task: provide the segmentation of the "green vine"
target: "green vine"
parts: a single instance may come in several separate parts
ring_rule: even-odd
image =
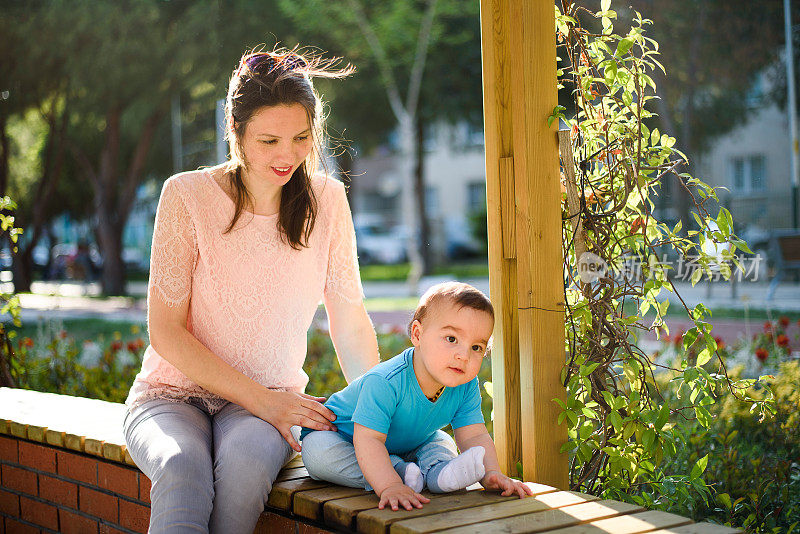
[[[564,224],[565,290],[567,306],[566,343],[571,357],[562,375],[568,394],[558,421],[568,425],[569,439],[562,450],[571,454],[570,487],[607,498],[630,500],[648,507],[668,507],[690,493],[707,503],[714,493],[702,478],[709,456],[698,459],[686,473],[665,472],[663,459],[674,456],[687,439],[680,429],[681,422],[691,420],[706,428],[712,423],[709,408],[725,392],[750,404],[751,411],[762,417],[775,411],[771,393],[755,396],[751,389],[760,381],[731,378],[711,333],[710,310],[701,303],[691,309],[680,299],[694,326],[683,335],[682,350],[673,362],[656,361],[636,344],[643,331],[654,331],[659,337],[669,333],[663,319],[669,305],[663,293],[678,293],[672,282],[674,268],[665,257],[693,258],[692,284],[717,272],[727,280],[734,269],[742,269],[735,251],[750,252],[746,244],[733,233],[731,213],[718,205],[716,189],[682,171],[687,159],[676,147],[676,139],[652,127],[654,115],[647,109],[657,90],[652,73],[665,68],[658,61],[658,44],[644,31],[651,22],[634,11],[628,32],[615,34],[614,21],[618,18],[609,0],[601,0],[601,10],[595,13],[569,0],[563,0],[556,10],[556,28],[560,54],[559,87],[570,90],[574,103],[574,116],[565,117],[566,108],[557,106],[549,120],[564,119],[570,126],[577,183],[566,185],[577,191],[578,208],[563,206]],[[680,223],[672,228],[654,216],[654,200],[664,179],[675,179],[693,198],[696,228],[683,230]],[[593,278],[578,268],[593,257],[602,270]],[[720,253],[709,253],[706,240],[722,245]],[[663,388],[668,388],[676,394],[664,395]],[[637,311],[626,314],[632,304]]]
[[[20,370],[15,355],[11,340],[15,337],[15,332],[7,330],[5,323],[0,323],[0,386],[13,387],[17,385],[17,377]],[[14,226],[15,219],[12,212],[17,208],[16,203],[7,196],[0,198],[0,235],[9,242],[12,252],[16,252],[16,246],[19,237],[23,230]],[[11,319],[11,323],[15,326],[20,327],[20,306],[19,297],[12,293],[0,291],[0,315],[8,315]]]

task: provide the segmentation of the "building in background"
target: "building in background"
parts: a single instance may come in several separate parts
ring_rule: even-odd
[[[764,89],[770,89],[769,77],[762,74],[754,85],[751,96],[754,108],[747,120],[730,132],[715,139],[708,150],[697,158],[695,176],[713,186],[722,186],[728,189],[718,192],[720,203],[731,211],[735,225],[734,231],[748,239],[755,239],[772,230],[792,227],[791,144],[787,111],[776,103],[774,98],[764,97]]]
[[[481,254],[483,245],[473,234],[470,218],[485,216],[486,202],[483,132],[471,129],[465,124],[453,126],[440,124],[430,129],[429,139],[425,144],[425,159],[424,166],[426,209],[431,231],[430,246],[437,260],[455,259]],[[356,228],[377,224],[387,229],[399,227],[402,223],[401,202],[402,179],[399,156],[388,149],[379,149],[373,154],[355,159],[351,178],[353,194],[351,200]],[[395,233],[403,236],[404,228]]]

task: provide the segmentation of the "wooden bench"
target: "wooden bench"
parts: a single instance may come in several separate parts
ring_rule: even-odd
[[[121,424],[125,409],[122,404],[0,387],[0,532],[146,533],[149,519],[149,481],[134,465],[124,445]],[[409,511],[377,510],[377,498],[370,492],[311,480],[298,456],[281,471],[254,533],[290,533],[359,532],[380,534],[445,532],[449,533],[550,532],[562,534],[597,533],[732,533],[740,531],[707,523],[693,523],[689,519],[660,511],[647,511],[638,506],[531,483],[535,496],[523,500],[477,489],[432,497],[426,507]]]
[[[778,285],[790,270],[800,270],[800,231],[794,230],[775,230],[770,237],[769,248],[771,257],[773,258],[776,272],[769,286],[766,299],[769,303],[772,299],[775,291]]]

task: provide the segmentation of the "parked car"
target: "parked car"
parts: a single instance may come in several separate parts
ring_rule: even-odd
[[[390,264],[407,261],[407,234],[402,226],[396,226],[386,227],[373,222],[369,223],[356,222],[355,229],[359,262],[363,264],[377,263]]]

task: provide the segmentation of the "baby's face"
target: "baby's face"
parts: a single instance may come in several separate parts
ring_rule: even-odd
[[[494,323],[491,314],[468,307],[460,307],[452,302],[444,301],[433,306],[424,317],[422,323],[416,321],[412,324],[411,339],[424,367],[423,371],[436,383],[448,387],[453,387],[469,382],[477,376],[492,333]]]

